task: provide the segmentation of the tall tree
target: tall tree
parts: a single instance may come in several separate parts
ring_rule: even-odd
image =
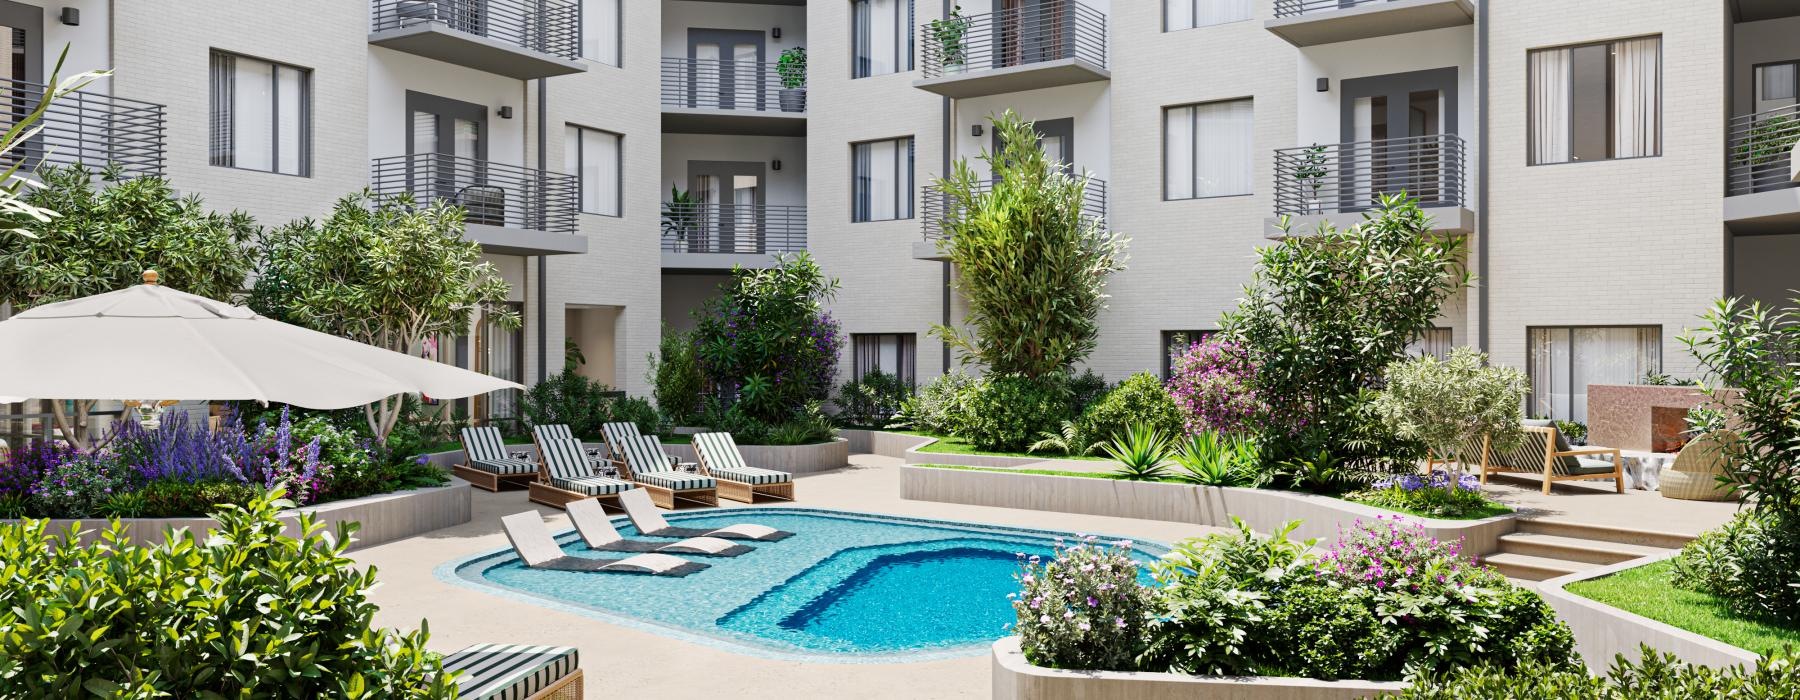
[[[518,328],[520,317],[502,305],[511,290],[490,264],[482,261],[480,245],[463,238],[465,210],[441,201],[416,207],[410,197],[379,198],[366,190],[341,198],[323,223],[307,218],[267,232],[261,237],[261,262],[250,305],[265,315],[402,353],[414,353],[430,336],[468,333],[477,311],[503,328]],[[372,434],[384,442],[401,414],[403,396],[394,396],[365,406],[365,416]]]

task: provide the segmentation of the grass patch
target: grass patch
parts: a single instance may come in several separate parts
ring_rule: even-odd
[[[1577,582],[1566,587],[1572,593],[1759,654],[1768,654],[1787,645],[1800,646],[1800,629],[1743,618],[1731,612],[1722,601],[1708,594],[1677,588],[1671,582],[1672,562],[1666,560],[1645,566],[1629,569],[1600,578]]]
[[[911,466],[938,469],[1039,475],[1120,480],[1118,476],[1108,473],[1100,473],[1041,469],[1015,469],[1011,468],[922,463],[907,465]],[[1173,483],[1173,480],[1164,479],[1159,481]]]
[[[1474,520],[1500,516],[1514,512],[1511,508],[1501,503],[1490,501],[1478,509],[1454,515],[1434,514],[1419,510],[1371,502],[1361,499],[1342,499],[1355,503],[1420,517],[1444,520]]]
[[[1033,459],[1067,459],[1102,462],[1111,461],[1104,457],[1084,455],[1060,455],[1045,453],[994,451],[982,450],[971,443],[959,437],[939,435],[916,431],[893,430],[888,432],[936,438],[936,442],[916,449],[919,453],[956,454],[1028,458]]]

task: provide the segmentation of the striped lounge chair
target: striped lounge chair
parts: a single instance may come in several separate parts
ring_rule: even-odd
[[[659,552],[664,553],[722,557],[734,557],[753,551],[752,547],[716,537],[690,537],[674,543],[627,539],[618,532],[597,501],[587,499],[569,503],[567,507],[569,518],[590,549],[597,551],[629,553]]]
[[[538,445],[541,453],[542,445],[546,440],[559,439],[577,439],[570,427],[565,424],[534,425],[532,431],[534,444]],[[587,461],[597,469],[610,461],[608,457],[608,448],[603,444],[597,448],[587,448],[584,443],[583,448]]]
[[[1481,482],[1485,485],[1490,473],[1521,473],[1541,475],[1542,492],[1549,495],[1553,482],[1559,481],[1612,479],[1619,494],[1624,492],[1623,464],[1621,451],[1615,448],[1595,447],[1577,449],[1569,445],[1550,420],[1528,420],[1523,422],[1524,437],[1518,445],[1508,450],[1496,449],[1485,436],[1477,453],[1472,442],[1464,450],[1481,456]]]
[[[465,457],[464,463],[453,466],[453,473],[476,487],[491,491],[498,491],[505,487],[523,488],[537,477],[538,467],[529,460],[509,458],[499,429],[491,426],[462,428],[461,434]]]
[[[663,508],[674,509],[676,499],[688,500],[710,506],[718,506],[717,481],[710,477],[677,469],[678,464],[662,450],[660,440],[654,435],[640,437],[635,440],[623,439],[625,464],[630,480],[648,493],[654,503]]]
[[[572,647],[533,646],[502,644],[478,644],[443,657],[444,671],[460,672],[455,679],[459,698],[466,700],[581,700],[585,688],[577,650]]]
[[[641,433],[636,423],[626,422],[609,422],[602,425],[602,435],[607,445],[611,450],[611,457],[616,463],[623,460],[624,446],[641,437]]]
[[[696,537],[714,537],[726,539],[764,541],[769,542],[778,541],[791,537],[794,533],[755,523],[740,523],[721,528],[698,528],[674,526],[669,524],[644,491],[635,489],[621,495],[620,501],[628,517],[641,536],[689,538]]]
[[[529,568],[581,573],[630,574],[682,577],[707,569],[710,565],[686,560],[666,553],[640,553],[621,559],[592,558],[568,555],[556,541],[535,509],[502,517],[503,530],[519,560]]]
[[[539,478],[530,484],[528,494],[529,501],[561,508],[574,501],[589,499],[611,501],[616,507],[618,494],[633,487],[630,482],[597,474],[585,457],[581,442],[572,439],[547,439],[539,443],[540,469]]]
[[[794,497],[794,484],[790,473],[748,466],[730,433],[700,433],[694,437],[694,447],[703,472],[717,480],[719,497],[752,504],[757,493],[793,501]]]

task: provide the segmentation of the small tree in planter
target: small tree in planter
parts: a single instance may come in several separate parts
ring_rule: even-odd
[[[803,112],[805,108],[805,91],[807,79],[807,54],[804,47],[793,47],[782,52],[779,57],[776,68],[783,87],[780,93],[780,104],[783,112]]]
[[[1476,443],[1485,436],[1496,450],[1507,449],[1517,444],[1521,437],[1522,402],[1528,385],[1525,375],[1514,367],[1489,366],[1485,354],[1468,347],[1457,347],[1445,362],[1427,355],[1392,363],[1384,373],[1386,388],[1374,398],[1373,409],[1398,436],[1427,445],[1438,458],[1456,461],[1459,476],[1469,459],[1480,456],[1465,454],[1464,446]],[[1448,480],[1446,488],[1454,491],[1458,480]]]

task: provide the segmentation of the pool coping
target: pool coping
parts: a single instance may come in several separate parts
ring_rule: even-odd
[[[515,556],[510,545],[457,557],[434,567],[433,578],[447,584],[674,639],[742,655],[775,660],[820,664],[898,664],[978,657],[990,653],[992,641],[950,648],[876,654],[834,654],[787,651],[696,631],[691,628],[598,609],[458,575],[459,570],[483,560]],[[1159,555],[1169,549],[1166,543],[1094,533],[1075,532],[825,508],[782,505],[685,510],[664,515],[674,525],[681,520],[724,513],[758,513],[793,512],[943,526],[1043,537],[1072,538],[1089,535],[1104,543],[1131,541],[1133,549]],[[572,527],[552,534],[559,544],[580,534]],[[629,523],[625,515],[618,515],[611,520]],[[790,578],[805,572],[797,570]]]

